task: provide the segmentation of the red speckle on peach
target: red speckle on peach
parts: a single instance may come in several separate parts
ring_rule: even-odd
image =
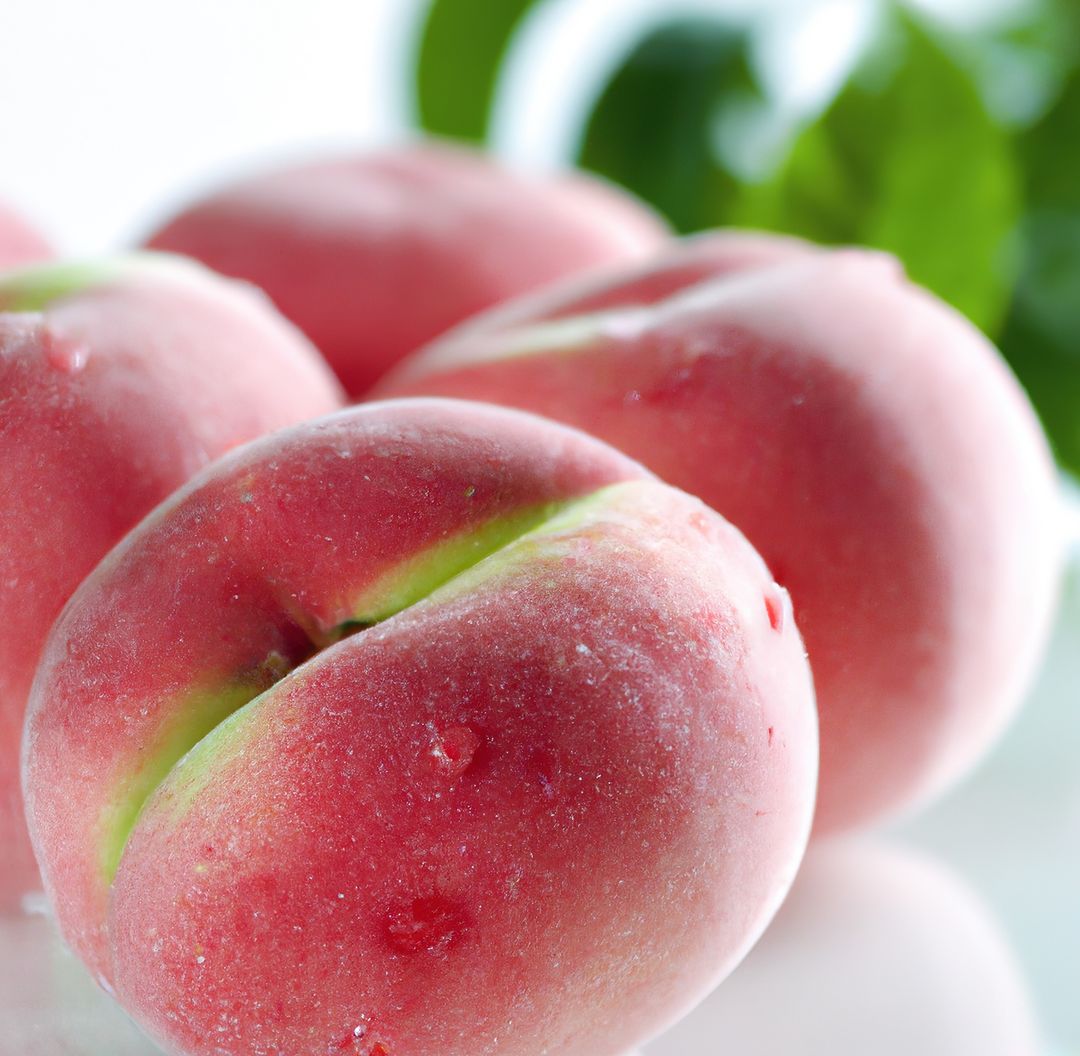
[[[437,893],[413,899],[406,904],[393,906],[387,913],[385,930],[389,946],[396,953],[409,955],[423,952],[440,953],[448,949],[457,941],[463,938],[471,924],[465,907]]]
[[[464,726],[454,726],[441,733],[433,730],[431,754],[433,764],[438,772],[451,776],[459,776],[469,768],[482,742],[480,737],[471,728]]]

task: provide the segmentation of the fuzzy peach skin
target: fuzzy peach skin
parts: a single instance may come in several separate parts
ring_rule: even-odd
[[[51,248],[42,236],[34,229],[16,212],[4,204],[0,202],[0,268],[8,268],[49,259],[52,255]]]
[[[378,390],[385,395],[422,393],[466,397],[523,407],[581,427],[638,458],[667,481],[699,496],[742,529],[791,593],[814,673],[821,722],[822,768],[817,829],[828,832],[874,821],[930,799],[973,764],[1019,705],[1047,636],[1059,570],[1058,502],[1051,458],[1030,406],[993,347],[959,315],[903,277],[896,262],[879,254],[793,252],[766,265],[673,289],[691,254],[726,253],[706,239],[625,280],[547,295],[533,309],[508,307],[485,322],[483,317],[402,365]]]
[[[0,607],[6,616],[0,628],[0,904],[10,904],[37,882],[19,796],[18,757],[25,703],[40,650],[51,625],[76,586],[129,527],[210,460],[240,442],[341,406],[342,394],[312,347],[255,292],[181,259],[122,258],[89,265],[50,265],[0,276],[0,574]]]
[[[515,172],[476,152],[437,143],[422,143],[370,155],[346,156],[263,173],[226,188],[186,209],[149,239],[149,246],[189,255],[226,274],[250,280],[266,290],[283,313],[303,329],[325,355],[351,395],[360,396],[395,362],[477,311],[560,278],[599,267],[642,260],[667,242],[667,232],[655,214],[625,193],[586,175],[538,176]]]
[[[516,412],[458,401],[408,401],[369,405],[263,439],[220,461],[134,530],[82,585],[53,632],[35,684],[25,740],[24,779],[35,845],[64,934],[144,1028],[172,1054],[355,1053],[365,1056],[614,1056],[656,1032],[703,996],[749,948],[787,891],[809,831],[816,770],[816,721],[809,670],[785,596],[742,535],[698,501],[649,478],[641,467],[584,434]]]

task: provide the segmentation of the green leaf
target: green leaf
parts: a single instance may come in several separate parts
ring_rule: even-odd
[[[1004,20],[995,20],[959,38],[951,38],[950,43],[974,76],[991,112],[997,120],[1011,129],[1021,129],[1031,125],[1045,114],[1080,55],[1080,21],[1074,0],[1029,0],[1025,4],[1010,11]]]
[[[588,120],[580,154],[582,165],[623,185],[656,206],[681,233],[716,225],[726,215],[737,181],[719,158],[715,135],[726,114],[745,112],[760,98],[747,59],[748,44],[746,32],[715,20],[689,19],[663,25],[649,34],[632,52],[607,86]]]
[[[785,231],[828,243],[862,243],[897,253],[913,279],[932,289],[992,333],[1003,317],[1012,277],[1012,238],[1019,214],[1018,176],[1006,132],[992,120],[971,77],[934,36],[910,16],[897,17],[875,49],[865,58],[829,108],[800,133],[780,170],[764,184],[746,188],[732,215],[737,224]]]
[[[416,111],[420,126],[434,133],[475,142],[483,142],[488,132],[502,59],[516,30],[528,14],[545,0],[432,0],[422,31],[416,59]]]
[[[1017,142],[1025,170],[1028,210],[1023,223],[1022,266],[1002,341],[1003,350],[1036,405],[1061,462],[1075,473],[1080,473],[1080,70],[1074,70],[1059,98],[1043,119]]]

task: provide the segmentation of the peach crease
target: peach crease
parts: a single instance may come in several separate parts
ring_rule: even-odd
[[[224,687],[199,689],[185,696],[180,704],[168,709],[173,718],[159,734],[154,746],[141,757],[137,768],[118,776],[113,797],[102,809],[98,823],[101,876],[107,887],[114,880],[125,848],[146,805],[174,770],[213,750],[229,732],[239,730],[243,716],[265,693],[294,674],[307,660],[417,604],[512,545],[545,528],[564,528],[600,503],[608,493],[626,485],[612,485],[589,496],[567,502],[549,503],[497,518],[434,545],[385,571],[354,600],[349,617],[333,627],[321,629],[315,620],[298,619],[310,641],[311,650],[296,664],[278,652],[271,652],[255,678],[241,679]]]

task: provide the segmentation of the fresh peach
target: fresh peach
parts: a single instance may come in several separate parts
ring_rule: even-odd
[[[366,156],[350,156],[281,169],[237,183],[188,208],[149,239],[150,246],[193,256],[219,271],[255,282],[319,347],[352,395],[361,395],[396,361],[473,313],[567,275],[643,258],[666,242],[666,232],[657,217],[625,193],[585,175],[538,177],[517,173],[480,154],[447,145],[425,143]]]
[[[713,987],[759,935],[789,886],[809,831],[817,763],[812,681],[785,596],[741,534],[697,500],[649,478],[641,467],[584,434],[516,412],[460,401],[376,403],[270,436],[224,458],[152,514],[84,582],[53,631],[34,688],[25,741],[24,782],[35,845],[64,934],[140,1023],[172,1053],[350,1053],[422,1056],[613,1056],[658,1031]]]
[[[723,279],[693,281],[711,251],[726,260],[724,239],[699,241],[648,271],[582,289],[569,285],[523,309],[511,306],[467,325],[401,366],[377,391],[387,395],[431,393],[520,406],[583,428],[639,459],[666,481],[697,495],[742,529],[791,593],[814,673],[821,721],[822,771],[817,824],[821,832],[866,823],[929,799],[970,767],[1018,707],[1047,636],[1058,572],[1057,494],[1051,459],[1030,405],[993,346],[962,317],[903,277],[894,261],[879,254],[806,252],[791,246],[770,265],[721,270]]]
[[[47,259],[53,255],[51,249],[42,236],[19,215],[0,202],[0,269],[9,268]]]
[[[6,274],[0,281],[0,606],[7,615],[0,630],[0,902],[9,903],[37,881],[18,792],[18,759],[24,707],[40,650],[50,626],[77,585],[127,529],[203,465],[237,443],[340,406],[341,392],[311,346],[256,293],[181,259],[128,258],[91,265],[50,265]]]

